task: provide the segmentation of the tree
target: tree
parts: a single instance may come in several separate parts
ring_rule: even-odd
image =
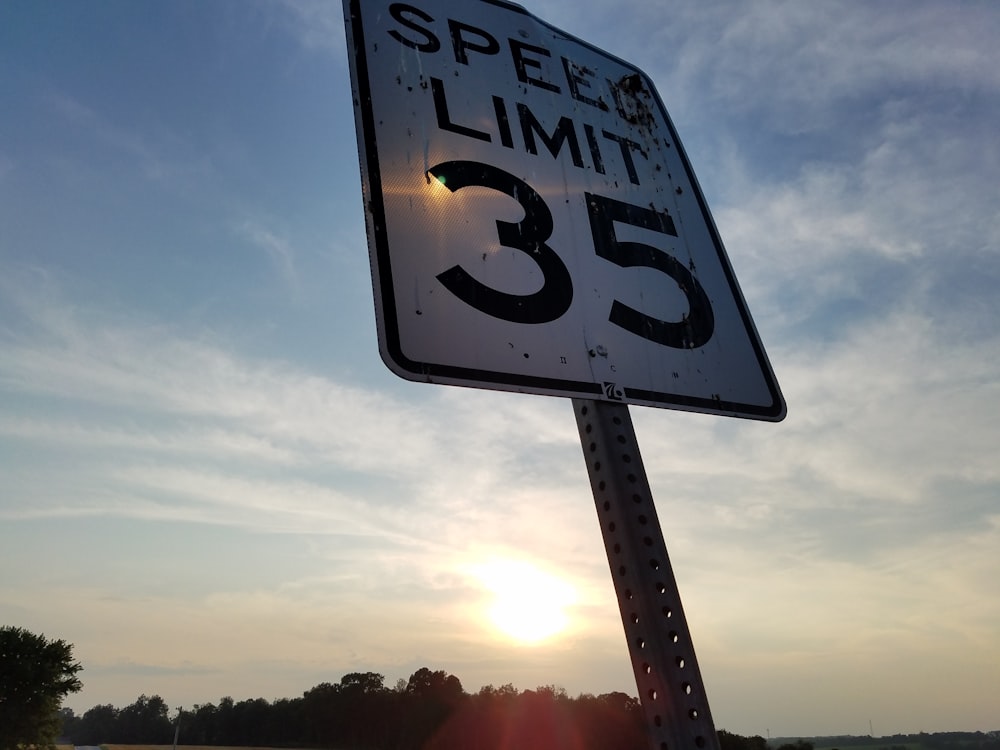
[[[72,737],[75,744],[95,746],[110,741],[116,737],[118,710],[112,704],[102,704],[93,707],[85,712],[79,721]]]
[[[19,745],[51,746],[59,733],[60,721],[58,710],[64,697],[69,693],[79,691],[82,685],[76,675],[83,667],[73,660],[72,645],[62,640],[49,640],[19,627],[3,626],[0,630],[0,750],[14,750]]]
[[[401,740],[398,744],[404,748],[423,747],[434,733],[460,705],[466,696],[459,678],[442,670],[433,671],[423,666],[411,675],[402,698],[400,722]]]
[[[756,735],[751,737],[743,736],[720,729],[717,734],[721,750],[768,750],[768,746],[767,742],[763,737]],[[808,748],[798,748],[793,745],[786,746],[796,750],[813,750],[810,743]]]
[[[446,704],[452,704],[465,695],[459,678],[442,670],[432,671],[426,667],[422,667],[411,675],[407,684],[406,693],[422,697],[432,697]]]
[[[379,693],[385,690],[384,683],[384,675],[372,672],[359,673],[355,672],[344,675],[341,679],[340,686],[342,692],[369,694]]]
[[[132,704],[118,711],[116,733],[120,742],[128,744],[168,744],[173,734],[173,730],[169,717],[169,708],[164,700],[158,695],[147,697],[144,693]]]

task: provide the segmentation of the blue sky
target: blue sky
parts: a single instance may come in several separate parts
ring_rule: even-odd
[[[561,399],[407,383],[388,372],[378,354],[342,13],[339,3],[215,0],[208,2],[5,2],[0,11],[0,621],[74,642],[85,688],[67,703],[78,710],[157,692],[173,707],[233,697],[289,697],[350,671],[379,670],[391,685],[423,665],[455,673],[472,692],[485,683],[560,684],[572,694],[635,690],[570,405]],[[1000,7],[988,2],[699,2],[547,0],[526,6],[537,16],[636,64],[656,83],[698,175],[789,406],[788,419],[775,425],[634,406],[632,413],[718,727],[746,734],[799,735],[898,732],[997,728],[996,697],[1000,692],[1000,479],[996,459],[1000,394],[1000,140]],[[555,636],[531,646],[504,636],[490,619],[492,572],[515,563],[560,591],[567,625]]]

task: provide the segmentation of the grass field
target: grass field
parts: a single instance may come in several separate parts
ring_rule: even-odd
[[[117,744],[102,744],[100,747],[104,750],[173,750],[173,745],[139,745]],[[178,744],[178,750],[273,750],[273,748],[258,746],[234,747],[203,746]],[[72,746],[68,746],[68,750],[73,750]],[[58,750],[63,750],[62,745]]]
[[[116,744],[101,744],[102,750],[172,750],[173,745],[138,745]],[[220,748],[216,746],[204,746],[186,745],[178,744],[178,750],[272,750],[271,748],[257,747],[232,747]]]

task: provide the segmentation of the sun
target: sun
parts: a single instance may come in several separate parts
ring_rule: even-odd
[[[494,560],[476,568],[476,576],[493,597],[487,608],[487,616],[493,628],[514,642],[525,645],[536,645],[551,638],[566,629],[569,623],[567,609],[575,599],[573,588],[568,583],[528,562],[520,560]]]

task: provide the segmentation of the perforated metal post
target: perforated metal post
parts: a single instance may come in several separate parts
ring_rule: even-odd
[[[646,477],[629,411],[626,404],[579,399],[572,400],[625,632],[640,699],[645,715],[651,750],[720,750],[691,638]]]

